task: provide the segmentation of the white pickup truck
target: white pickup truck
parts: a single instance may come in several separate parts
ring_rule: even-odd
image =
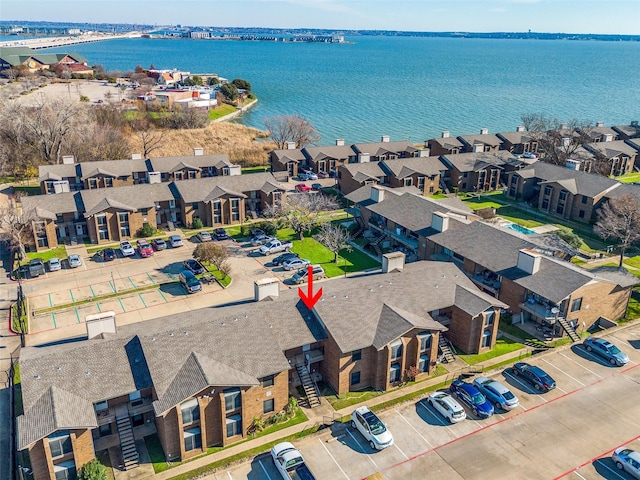
[[[275,465],[284,480],[315,480],[314,476],[306,464],[300,452],[290,442],[283,442],[274,446],[271,451],[272,458]]]
[[[263,245],[259,248],[259,252],[263,255],[268,255],[288,251],[293,246],[292,242],[284,242],[277,239],[272,239],[267,243]]]

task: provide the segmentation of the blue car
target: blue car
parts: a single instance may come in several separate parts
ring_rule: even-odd
[[[472,410],[477,417],[482,418],[487,418],[494,414],[494,409],[490,402],[486,398],[474,385],[464,382],[461,380],[456,380],[449,386],[452,393]]]
[[[557,387],[555,381],[552,377],[539,367],[528,364],[524,362],[518,362],[513,365],[512,372],[515,376],[519,377],[534,387],[536,391],[547,392]]]
[[[629,357],[615,345],[603,338],[591,337],[585,338],[583,345],[587,351],[597,354],[614,366],[625,366],[629,361]]]
[[[498,381],[485,377],[478,377],[474,379],[474,384],[483,395],[493,404],[495,409],[501,409],[507,411],[517,408],[519,404],[519,400],[508,388]]]

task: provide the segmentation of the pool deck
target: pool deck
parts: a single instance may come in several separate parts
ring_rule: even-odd
[[[538,234],[544,234],[553,232],[559,230],[559,227],[550,224],[546,224],[538,227],[531,228],[529,229]]]

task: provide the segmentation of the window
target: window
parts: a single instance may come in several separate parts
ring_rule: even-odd
[[[544,196],[550,196],[552,191],[552,187],[550,186],[545,186],[544,191]]]
[[[202,449],[202,441],[201,432],[200,428],[196,427],[188,430],[185,430],[183,435],[185,448],[185,451],[190,451],[196,449]]]
[[[420,343],[420,352],[423,352],[429,350],[431,346],[432,334],[429,332],[423,332],[418,335],[418,339]]]
[[[431,185],[429,188],[429,193],[433,193],[434,191],[434,187]]]
[[[275,204],[277,204],[281,202],[282,198],[282,192],[274,192],[273,195],[273,200]]]
[[[95,404],[95,411],[98,412],[105,410],[108,408],[108,402],[106,401],[102,401],[104,402],[99,402]]]
[[[144,416],[141,414],[138,414],[131,416],[131,423],[133,427],[135,427],[144,425],[145,421],[144,420]],[[132,402],[132,406],[133,404],[137,402]],[[140,399],[138,402],[142,402]]]
[[[217,224],[222,222],[221,215],[221,201],[217,200],[213,202],[213,220],[214,224]]]
[[[274,385],[274,375],[270,375],[262,378],[262,386],[263,388],[270,387]]]
[[[96,221],[98,226],[105,226],[107,225],[106,214],[98,214],[100,215],[96,215]]]
[[[541,209],[548,209],[549,205],[549,199],[544,197],[541,205]]]
[[[242,434],[242,418],[240,414],[235,414],[237,415],[232,415],[226,418],[226,431],[227,437],[231,437]]]
[[[189,424],[199,420],[200,418],[200,410],[198,400],[195,398],[181,404],[180,407],[182,415],[182,424]]]
[[[169,208],[174,208],[176,207],[175,200],[176,199],[170,199],[169,202]]]
[[[585,211],[584,210],[580,210],[579,213],[579,218],[584,218],[585,215]]]
[[[175,172],[174,175],[175,180],[178,181],[183,179],[183,173],[178,171],[179,172]]]
[[[404,186],[407,187],[412,185],[412,178],[409,177],[404,179]]]
[[[232,198],[231,201],[231,220],[234,221],[239,221],[240,219],[239,199],[237,198]]]
[[[106,188],[107,187],[112,187],[113,185],[113,179],[110,177],[105,177],[104,179]]]
[[[275,410],[274,399],[268,399],[270,400],[265,400],[263,403],[263,413],[265,414],[273,412]]]
[[[421,355],[419,359],[418,368],[419,372],[428,372],[429,364],[429,356],[427,355]]]
[[[131,236],[130,228],[129,223],[129,213],[127,212],[118,212],[118,218],[120,225],[120,236],[123,237],[127,237]]]
[[[566,200],[568,193],[566,190],[562,190],[559,195],[559,200],[562,201]]]
[[[100,425],[98,431],[100,437],[111,435],[112,432],[111,427],[111,423],[107,423],[109,424]]]
[[[93,178],[91,178],[88,180],[88,184],[90,189],[94,189],[97,188],[97,179]]]
[[[235,388],[231,389],[224,390],[225,406],[225,411],[231,411],[236,410],[241,408],[241,392],[239,388]]]
[[[583,298],[577,298],[572,301],[571,310],[571,312],[578,311],[581,309],[582,299]]]
[[[402,357],[403,350],[403,346],[401,341],[397,341],[390,345],[391,355],[391,361],[396,360]]]
[[[359,371],[357,372],[352,372],[350,376],[350,385],[353,386],[359,384],[361,381],[361,372]]]
[[[485,311],[484,314],[484,327],[489,327],[493,325],[494,323],[495,317],[495,313],[494,309],[489,311]]]
[[[77,478],[77,474],[74,460],[70,460],[54,465],[53,467],[55,478],[55,480],[74,480]]]
[[[197,172],[193,170],[189,170],[188,173],[188,178],[190,179],[194,179],[196,178],[196,174]]]
[[[67,454],[72,453],[73,450],[71,440],[68,431],[61,431],[51,435],[48,437],[50,449],[52,458],[57,458],[63,456]]]
[[[147,216],[149,211],[149,209],[147,208],[144,208],[140,209],[140,212],[142,216]]]
[[[193,202],[191,206],[193,210],[198,210],[199,206],[199,203],[197,202]]]
[[[587,204],[587,197],[583,195],[581,198],[581,203],[583,204]]]
[[[400,382],[400,377],[401,369],[399,364],[392,364],[390,370],[390,383]]]
[[[141,398],[141,394],[140,391],[136,391],[129,394],[129,401],[133,401],[137,400]]]
[[[490,347],[491,345],[492,331],[490,330],[484,330],[482,338],[482,342],[481,347]]]
[[[361,360],[362,356],[362,350],[360,349],[352,352],[352,356],[351,360],[354,361],[356,361]]]

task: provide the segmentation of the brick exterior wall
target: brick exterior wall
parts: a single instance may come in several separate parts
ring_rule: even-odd
[[[490,344],[486,347],[481,347],[485,318],[483,314],[472,317],[467,313],[463,311],[454,305],[451,310],[451,322],[446,336],[454,345],[465,353],[474,354],[485,352],[491,350],[495,345],[497,335],[499,320],[499,310],[495,308],[495,314],[493,323],[490,328],[491,330],[491,337]]]
[[[439,176],[427,176],[417,173],[415,173],[409,177],[403,178],[401,179],[393,175],[389,176],[389,183],[390,187],[395,188],[407,186],[415,186],[416,188],[420,188],[422,193],[425,195],[429,195],[433,194],[439,190]],[[419,186],[419,178],[424,178],[424,185],[421,189]],[[405,184],[405,180],[409,180],[409,184]]]
[[[428,142],[428,146],[430,153],[429,155],[438,157],[442,155],[458,154],[462,152],[462,147],[459,149],[448,149],[442,146],[437,142],[432,140]]]
[[[50,450],[48,446],[48,441],[45,439],[41,439],[30,447],[28,450],[29,458],[33,475],[35,480],[54,479],[53,472],[53,465],[51,459]]]
[[[182,435],[181,435],[177,409],[173,408],[164,414],[156,417],[156,427],[158,436],[164,452],[168,460],[175,460],[179,458],[183,447],[182,444]]]
[[[598,283],[590,284],[576,290],[571,296],[568,303],[567,320],[578,320],[580,326],[584,322],[587,328],[601,317],[615,321],[625,317],[628,302],[631,294],[632,288],[622,288],[603,282]],[[570,312],[573,301],[582,297],[582,302],[580,310]]]
[[[92,432],[90,429],[85,429],[81,430],[71,430],[71,437],[74,453],[74,458],[78,472],[82,466],[92,460],[95,456]]]
[[[338,178],[337,180],[338,188],[343,195],[346,195],[354,191],[363,186],[363,184],[353,179],[352,175],[347,169],[340,165],[337,170],[337,174]],[[375,184],[380,183],[378,181],[374,182]]]

